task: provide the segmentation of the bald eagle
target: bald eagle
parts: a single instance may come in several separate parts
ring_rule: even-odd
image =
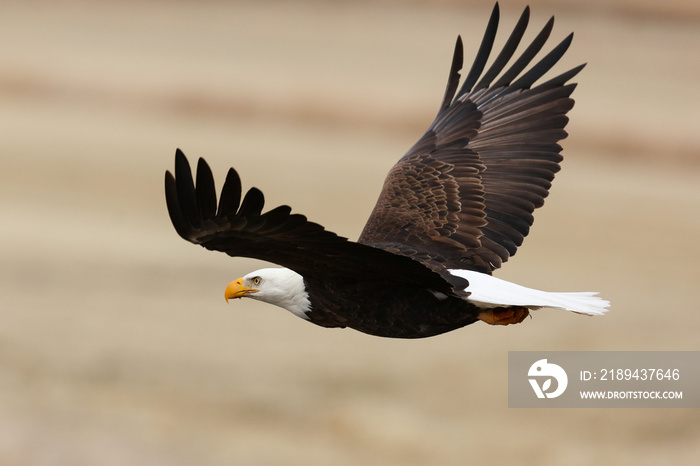
[[[590,292],[556,293],[534,290],[493,277],[491,273],[518,250],[533,223],[532,212],[543,204],[563,156],[558,141],[566,137],[567,113],[575,103],[570,97],[576,85],[568,82],[585,66],[580,65],[539,84],[533,85],[559,61],[571,43],[572,33],[531,67],[530,63],[546,42],[554,25],[552,17],[521,55],[509,65],[527,27],[530,9],[526,7],[500,53],[484,73],[499,23],[499,9],[496,3],[472,67],[458,91],[463,57],[462,39],[458,36],[444,96],[435,120],[415,145],[389,171],[375,207],[356,243],[335,234],[283,205],[262,213],[265,198],[260,190],[251,187],[243,197],[241,181],[233,167],[228,172],[218,202],[211,169],[201,157],[198,162],[195,180],[186,157],[178,148],[175,158],[175,173],[165,172],[166,201],[172,223],[180,237],[211,250],[268,261],[283,267],[257,270],[228,284],[225,299],[247,297],[278,305],[311,322],[324,327],[347,327],[379,337],[420,338],[446,333],[481,320],[490,324],[518,324],[534,309],[549,307],[591,315],[602,315],[610,304]]]

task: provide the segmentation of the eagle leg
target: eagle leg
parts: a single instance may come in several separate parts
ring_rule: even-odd
[[[520,307],[515,306],[511,307],[498,307],[489,309],[482,312],[478,315],[478,319],[479,319],[491,325],[505,325],[521,323],[529,314],[529,309],[525,307]]]

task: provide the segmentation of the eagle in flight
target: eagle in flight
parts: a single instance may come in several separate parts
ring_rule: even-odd
[[[165,173],[165,193],[169,215],[178,234],[188,241],[229,255],[255,258],[283,266],[254,271],[230,283],[225,291],[225,299],[248,297],[277,305],[322,327],[347,327],[376,336],[419,339],[448,332],[479,321],[502,325],[519,323],[534,309],[548,307],[592,315],[602,315],[610,304],[592,292],[558,293],[535,290],[493,277],[491,273],[517,252],[533,222],[533,211],[542,205],[562,160],[559,141],[566,137],[567,112],[575,105],[570,96],[577,85],[569,82],[585,65],[580,65],[539,84],[534,84],[559,61],[570,45],[572,33],[532,66],[533,59],[546,43],[553,26],[552,17],[517,59],[512,60],[529,21],[529,8],[525,9],[499,54],[486,69],[499,21],[499,9],[496,3],[470,71],[459,88],[463,56],[462,40],[458,36],[444,96],[436,117],[423,136],[389,171],[375,207],[356,243],[335,234],[284,205],[263,212],[264,198],[260,190],[251,187],[243,197],[239,174],[230,168],[217,203],[212,170],[200,157],[194,179],[187,157],[177,149],[174,174]]]

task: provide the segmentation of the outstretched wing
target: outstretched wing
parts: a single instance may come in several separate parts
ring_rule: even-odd
[[[430,261],[451,268],[466,268],[490,273],[516,252],[533,223],[532,212],[543,204],[562,157],[558,141],[566,137],[567,113],[574,103],[570,96],[576,85],[567,83],[584,67],[579,66],[533,88],[534,83],[552,68],[569,48],[573,34],[567,37],[538,62],[523,73],[546,42],[553,27],[553,17],[513,64],[504,72],[523,36],[529,20],[529,8],[525,9],[502,50],[484,74],[494,41],[499,20],[499,10],[496,4],[472,67],[458,92],[463,53],[461,38],[457,41],[445,95],[436,118],[425,134],[389,172],[377,203],[358,242],[411,256],[415,250],[430,255]]]
[[[291,269],[308,278],[355,280],[383,280],[395,276],[397,280],[448,292],[452,289],[439,275],[417,261],[376,248],[352,242],[329,231],[299,214],[292,214],[289,206],[279,206],[262,214],[264,195],[256,188],[251,188],[242,199],[241,181],[236,171],[231,168],[227,175],[218,203],[211,169],[203,159],[199,158],[195,184],[189,163],[183,153],[178,148],[175,159],[175,176],[168,171],[165,175],[165,195],[170,218],[177,232],[182,238],[211,250],[220,251],[232,256],[250,257],[275,263]]]

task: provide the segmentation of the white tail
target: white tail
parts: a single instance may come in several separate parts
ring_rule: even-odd
[[[611,303],[597,296],[595,292],[547,292],[529,288],[485,274],[473,271],[457,269],[450,269],[449,273],[469,280],[469,285],[466,290],[471,293],[467,300],[483,308],[490,308],[504,306],[521,306],[533,309],[544,307],[556,308],[589,315],[603,315]]]

